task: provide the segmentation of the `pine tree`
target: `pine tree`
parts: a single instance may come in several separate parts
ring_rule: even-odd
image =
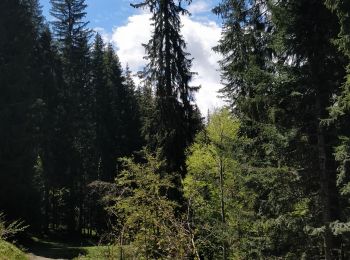
[[[271,190],[271,182],[278,180],[283,173],[286,177],[286,181],[292,186],[293,178],[287,166],[287,161],[283,157],[283,149],[287,148],[290,129],[277,129],[270,115],[279,108],[275,103],[274,91],[272,88],[273,72],[269,65],[271,54],[269,47],[271,27],[268,16],[264,11],[266,7],[266,1],[253,1],[249,3],[242,1],[224,1],[213,11],[224,19],[223,34],[215,50],[223,54],[223,59],[220,63],[225,84],[221,91],[229,103],[232,111],[241,122],[239,133],[242,141],[235,153],[235,159],[241,164],[242,170],[247,175],[243,185],[247,185],[249,190],[255,197],[255,213],[247,219],[245,225],[250,227],[240,226],[236,227],[242,232],[241,237],[246,242],[237,248],[238,253],[250,258],[261,258],[285,253],[288,238],[278,238],[278,220],[281,215],[287,216],[292,207],[283,207],[280,202],[275,200],[275,194],[281,194],[281,190]],[[289,199],[291,206],[294,202],[294,198],[279,197],[281,201]],[[291,230],[286,230],[281,231],[288,236]],[[259,240],[262,236],[266,237],[266,242]],[[279,239],[278,245],[271,242]],[[279,212],[275,212],[275,208],[280,208]],[[265,231],[261,228],[266,225]]]
[[[44,21],[44,19],[42,15],[42,8],[40,4],[39,5],[39,0],[22,0],[22,4],[26,6],[27,9],[30,14],[32,23],[34,27],[38,32],[42,32],[42,30],[45,30]]]
[[[148,63],[144,73],[147,80],[151,86],[155,88],[156,104],[156,117],[152,127],[155,127],[156,137],[156,146],[162,149],[163,158],[166,158],[170,171],[176,171],[185,172],[185,163],[184,150],[190,144],[198,127],[194,127],[192,121],[195,108],[193,104],[194,93],[198,88],[189,85],[193,75],[191,71],[191,66],[192,60],[188,58],[189,54],[185,52],[186,44],[180,33],[181,23],[180,18],[180,14],[185,15],[189,12],[181,6],[181,1],[165,0],[167,1],[153,0],[148,0],[132,6],[136,8],[148,8],[152,14],[152,25],[154,29],[151,39],[148,44],[144,45],[146,50]],[[192,1],[184,1],[188,4]]]
[[[140,131],[141,126],[139,110],[135,87],[130,71],[127,69],[124,76],[119,60],[111,44],[109,44],[105,47],[101,36],[97,34],[94,45],[92,70],[94,90],[96,97],[96,108],[95,113],[97,128],[97,148],[100,160],[100,174],[99,179],[106,181],[112,181],[116,174],[117,158],[128,156],[141,149],[142,144]]]
[[[138,102],[140,110],[141,130],[141,135],[144,142],[146,146],[153,147],[157,146],[154,137],[156,134],[156,130],[153,126],[152,122],[155,122],[155,118],[156,104],[154,93],[151,86],[146,82],[142,82],[138,88],[137,92]],[[142,79],[142,74],[141,77]]]
[[[346,70],[347,74],[343,83],[340,93],[334,98],[333,103],[330,108],[330,118],[326,122],[336,127],[338,130],[337,134],[338,138],[335,148],[335,158],[338,164],[337,185],[341,196],[339,208],[341,209],[338,219],[332,223],[331,227],[334,234],[340,237],[342,241],[341,248],[341,254],[343,258],[349,257],[350,248],[349,245],[350,240],[349,233],[349,212],[348,210],[350,201],[349,180],[350,173],[349,169],[350,151],[350,128],[349,124],[350,116],[350,61],[349,63],[350,55],[350,30],[349,26],[350,18],[350,3],[346,1],[330,0],[325,1],[327,6],[337,17],[340,25],[340,29],[338,35],[333,40],[340,52],[346,56],[347,65]]]
[[[339,29],[334,18],[320,1],[283,1],[279,2],[259,1],[223,1],[214,11],[224,18],[223,36],[216,50],[225,55],[221,63],[224,79],[226,84],[222,92],[230,102],[232,110],[242,121],[240,132],[248,141],[237,155],[243,165],[248,162],[248,174],[260,178],[253,190],[258,196],[259,214],[253,223],[257,227],[262,224],[270,227],[266,233],[271,243],[266,245],[257,240],[252,244],[261,257],[272,255],[288,255],[298,257],[319,254],[311,249],[317,246],[323,250],[326,259],[332,259],[332,252],[337,246],[333,242],[329,224],[338,214],[334,158],[332,154],[335,132],[333,127],[326,128],[321,124],[321,120],[327,118],[327,108],[331,103],[331,97],[338,92],[343,72],[342,58],[330,42]],[[270,190],[271,180],[278,181],[277,177],[283,172],[290,187],[296,190],[290,194],[284,194],[276,187]],[[278,222],[283,217],[288,224],[283,237],[278,232]],[[289,237],[298,237],[307,243],[290,243]],[[301,216],[298,209],[302,204],[307,210]],[[284,200],[290,203],[286,208],[279,203]],[[312,226],[312,232],[305,232],[305,226]],[[294,219],[290,217],[293,212],[299,212]]]
[[[92,82],[94,90],[95,100],[96,100],[95,107],[94,119],[96,122],[96,151],[99,162],[98,163],[98,174],[97,179],[104,180],[104,181],[111,180],[111,172],[114,169],[112,161],[112,165],[108,170],[107,161],[107,157],[111,157],[112,153],[108,147],[114,144],[111,139],[110,134],[108,130],[105,125],[106,120],[113,120],[110,115],[111,111],[109,106],[110,102],[110,96],[107,89],[107,77],[105,76],[104,51],[105,46],[101,36],[97,33],[95,40],[92,55]],[[105,149],[108,152],[104,152]]]
[[[34,186],[33,179],[34,173],[33,169],[36,157],[35,129],[32,124],[33,110],[37,101],[38,96],[40,89],[36,80],[38,77],[36,53],[38,49],[38,40],[39,34],[33,22],[34,18],[31,11],[26,3],[22,1],[9,1],[5,0],[0,2],[0,30],[1,34],[0,41],[0,118],[0,170],[1,174],[0,195],[0,206],[9,218],[21,218],[32,224],[32,228],[40,227],[40,214],[38,202],[39,198]]]
[[[336,170],[333,146],[336,140],[337,130],[334,126],[325,126],[321,121],[329,117],[328,107],[332,104],[332,98],[339,93],[342,79],[344,75],[344,58],[330,41],[335,37],[340,28],[336,17],[319,1],[293,1],[279,4],[274,11],[277,30],[284,33],[277,36],[277,41],[281,42],[281,52],[285,59],[292,56],[295,58],[288,67],[292,68],[297,73],[298,81],[293,90],[301,94],[297,109],[304,112],[293,117],[300,122],[300,131],[309,137],[308,160],[309,164],[305,169],[309,176],[314,178],[311,183],[304,183],[308,186],[315,185],[316,191],[319,195],[317,199],[320,215],[315,210],[312,226],[322,228],[321,234],[325,259],[334,259],[335,249],[340,247],[332,234],[330,226],[331,222],[337,219],[339,215],[339,197],[335,183]],[[292,18],[288,21],[284,20],[285,15]],[[310,161],[315,162],[310,165]]]
[[[58,54],[57,48],[53,41],[50,29],[47,26],[41,33],[39,40],[40,45],[39,68],[41,77],[39,81],[41,90],[40,97],[41,102],[37,105],[37,120],[36,124],[39,128],[37,139],[38,146],[38,154],[41,162],[43,187],[42,194],[43,199],[42,203],[43,211],[45,216],[44,225],[44,230],[48,230],[50,223],[58,224],[57,219],[53,217],[53,212],[57,211],[56,207],[57,203],[55,203],[53,194],[60,188],[63,181],[59,173],[60,168],[57,164],[56,158],[64,151],[60,149],[60,139],[57,130],[59,127],[59,115],[60,93],[62,85],[62,78],[61,63]]]
[[[121,100],[124,102],[125,112],[123,115],[123,119],[127,124],[125,130],[124,130],[127,135],[125,144],[128,148],[125,155],[131,155],[136,151],[140,151],[144,144],[144,140],[142,137],[142,132],[141,109],[139,101],[139,93],[137,89],[131,71],[127,65],[124,74],[124,83],[123,85],[125,89],[125,98]]]
[[[94,151],[94,126],[92,114],[92,106],[94,102],[93,98],[92,87],[90,83],[90,57],[88,40],[90,36],[90,31],[87,27],[88,22],[83,21],[86,15],[85,10],[87,6],[84,0],[51,0],[52,7],[51,14],[55,19],[52,23],[55,36],[59,43],[59,49],[62,58],[63,80],[62,96],[60,121],[61,146],[65,153],[61,155],[61,158],[56,158],[66,167],[62,169],[62,173],[67,181],[66,186],[69,191],[69,197],[66,202],[67,206],[66,218],[70,231],[81,229],[84,207],[83,203],[84,197],[84,191],[96,168],[96,163]],[[77,207],[80,212],[75,212]]]

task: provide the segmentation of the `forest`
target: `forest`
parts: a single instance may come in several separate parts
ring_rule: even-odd
[[[196,260],[213,259],[268,259],[350,260],[350,0],[219,0],[211,12],[221,20],[221,36],[213,50],[221,56],[219,63],[222,87],[218,94],[225,105],[209,111],[201,111],[196,104],[196,94],[201,88],[194,85],[193,59],[182,33],[182,18],[189,16],[194,0],[159,0],[115,1],[116,5],[149,13],[152,32],[149,41],[143,44],[147,65],[138,72],[122,66],[115,46],[90,27],[87,18],[88,0],[50,0],[50,19],[44,16],[40,0],[0,0],[0,259],[192,259]],[[73,240],[76,246],[61,246],[59,254],[50,242]],[[51,247],[50,254],[35,249],[38,243]]]

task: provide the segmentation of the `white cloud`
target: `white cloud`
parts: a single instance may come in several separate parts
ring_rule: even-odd
[[[128,64],[131,70],[136,72],[145,66],[146,62],[143,58],[145,55],[145,50],[142,44],[148,42],[151,36],[150,14],[137,14],[129,17],[126,25],[118,27],[114,29],[112,37],[112,41],[117,48],[117,52],[121,62],[124,65]]]
[[[212,47],[216,45],[220,37],[221,30],[215,22],[205,22],[195,21],[187,17],[182,17],[183,26],[182,33],[187,43],[187,50],[194,59],[192,70],[198,74],[193,80],[192,85],[201,85],[202,87],[196,95],[196,101],[203,115],[206,115],[208,109],[213,110],[215,107],[223,106],[223,101],[217,97],[217,91],[222,87],[220,83],[220,74],[218,71],[218,65],[219,55],[212,51]],[[117,48],[117,52],[121,62],[124,67],[127,63],[131,70],[135,72],[140,70],[146,65],[147,61],[142,58],[146,55],[142,44],[149,41],[151,34],[150,15],[146,13],[142,13],[129,17],[126,25],[115,28],[112,35],[111,40]]]
[[[211,9],[210,4],[209,6],[208,1],[200,0],[193,2],[189,7],[188,9],[191,14],[197,14],[207,12],[209,12]]]

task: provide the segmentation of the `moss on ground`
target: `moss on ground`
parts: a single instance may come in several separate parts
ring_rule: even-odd
[[[0,260],[26,260],[28,259],[25,254],[24,252],[23,252],[15,246],[5,241],[1,240],[0,241]]]

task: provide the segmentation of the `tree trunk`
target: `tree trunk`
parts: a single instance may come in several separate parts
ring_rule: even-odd
[[[221,209],[221,217],[222,225],[224,226],[226,222],[225,215],[224,195],[224,170],[223,161],[221,157],[220,160],[220,166],[219,164],[220,171],[219,176],[220,174],[220,193],[221,199],[220,197]],[[222,246],[223,252],[223,259],[226,260],[227,258],[227,253],[226,242],[224,241]]]
[[[50,194],[50,189],[47,181],[45,181],[45,189],[44,194],[45,192],[45,199],[44,197],[45,203],[45,225],[44,229],[45,233],[48,233],[49,229],[50,221],[49,216],[50,206],[50,202],[49,198]]]
[[[317,133],[318,158],[320,176],[320,201],[322,209],[322,222],[325,227],[325,230],[323,236],[324,250],[325,260],[332,260],[332,236],[331,231],[329,225],[331,221],[330,208],[330,200],[329,179],[329,175],[327,169],[327,157],[324,130],[318,122]],[[319,96],[317,102],[317,107],[319,118],[320,120],[322,115],[320,101]]]

